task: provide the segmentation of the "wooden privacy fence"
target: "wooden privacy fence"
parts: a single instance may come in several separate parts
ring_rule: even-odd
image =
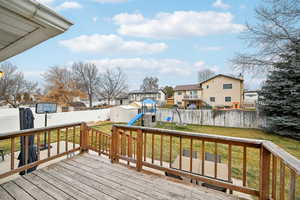
[[[142,170],[143,166],[166,172],[177,176],[184,177],[209,184],[255,196],[262,200],[275,199],[283,200],[285,199],[296,200],[296,187],[296,181],[300,174],[300,161],[270,141],[239,138],[186,132],[153,128],[140,127],[121,125],[114,125],[112,130],[110,156],[112,163],[117,163],[121,160],[125,160],[128,164],[134,163],[138,171]],[[213,172],[208,174],[209,169],[205,166],[205,153],[210,150],[214,156],[213,163]],[[218,175],[221,170],[218,160],[218,155],[222,155],[226,161],[226,178],[219,178]],[[193,151],[199,151],[200,171],[195,173],[193,162],[197,162],[193,157]],[[183,161],[187,162],[181,152],[185,149],[189,149],[188,162],[189,169],[183,169]],[[237,184],[238,181],[233,181],[237,170],[241,170],[240,184]],[[256,178],[248,177],[251,170],[255,172]],[[175,159],[179,160],[179,166],[172,166]],[[258,181],[257,188],[253,182]],[[251,161],[257,159],[257,164]],[[238,148],[237,152],[232,151]]]

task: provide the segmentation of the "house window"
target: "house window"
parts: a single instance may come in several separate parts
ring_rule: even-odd
[[[231,102],[231,97],[225,97],[225,102]]]
[[[215,102],[215,97],[210,97],[210,102]]]
[[[182,102],[179,102],[176,104],[181,105],[182,105]]]
[[[206,89],[209,89],[209,85],[205,86],[208,88]]]
[[[180,91],[179,90],[178,95],[182,95],[182,92]]]
[[[232,89],[232,84],[223,84],[223,89]]]

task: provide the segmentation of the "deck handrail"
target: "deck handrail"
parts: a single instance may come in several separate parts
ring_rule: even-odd
[[[0,133],[0,140],[3,140],[8,139],[13,136],[15,137],[24,136],[29,134],[31,135],[38,132],[44,132],[46,131],[61,128],[59,129],[66,128],[76,126],[78,126],[85,122],[76,122],[74,123],[70,123],[58,125],[54,125],[45,127],[35,128],[22,130],[6,132],[2,133]]]
[[[78,122],[74,123],[70,123],[61,125],[50,126],[41,128],[36,128],[17,131],[8,132],[4,133],[0,133],[0,141],[10,140],[10,169],[5,172],[0,174],[0,179],[7,177],[16,173],[23,172],[27,173],[27,170],[42,164],[60,157],[68,155],[75,152],[80,151],[84,152],[88,149],[87,142],[85,138],[87,137],[86,133],[87,125],[83,122]],[[24,162],[22,166],[16,166],[15,158],[15,154],[17,151],[16,147],[16,143],[19,139],[21,136],[24,140],[24,145],[22,150],[20,146],[20,152],[23,152]],[[30,143],[29,136],[33,136],[32,145],[35,147],[37,155],[37,160],[29,164],[29,149]],[[41,140],[42,134],[46,136],[46,145],[45,149],[47,152],[47,154],[43,159],[40,153],[41,153]],[[63,139],[65,142],[65,149],[63,150],[60,149],[60,143]],[[57,144],[55,152],[51,151],[51,147],[53,143]],[[69,147],[68,143],[70,141],[74,144]],[[62,139],[62,134],[64,134],[64,138]],[[60,131],[63,130],[63,132]]]
[[[272,142],[265,140],[251,139],[200,133],[187,132],[183,131],[172,130],[115,124],[112,132],[111,159],[112,163],[118,163],[119,159],[127,161],[129,163],[135,163],[138,171],[144,166],[171,173],[178,176],[182,176],[229,189],[259,197],[260,200],[275,199],[278,195],[281,200],[286,196],[291,200],[295,200],[297,178],[300,174],[300,160],[290,154]],[[235,185],[230,183],[218,180],[217,175],[218,165],[217,161],[218,149],[218,144],[228,145],[228,181],[231,181],[232,153],[232,146],[238,146],[242,147],[242,161],[242,186]],[[190,145],[190,152],[193,152],[193,141],[202,141],[200,153],[202,151],[202,174],[195,174],[192,170],[192,161],[193,163],[192,153],[190,153],[189,164],[190,170],[181,171],[183,140],[187,140]],[[260,165],[256,166],[259,170],[259,189],[252,188],[248,187],[247,179],[247,149],[258,149],[259,153],[257,157]],[[206,142],[215,144],[213,148],[215,157],[214,162],[214,177],[204,175],[204,155]],[[177,149],[179,147],[179,152],[179,170],[171,167],[173,146],[172,146],[173,138],[177,138],[180,142],[177,141]],[[169,142],[170,146],[166,150],[170,155],[169,161],[170,167],[163,166],[163,161],[162,154],[164,151],[163,138],[170,138]],[[127,134],[123,134],[127,132],[136,132],[134,145],[137,149],[135,155],[125,154],[128,148],[128,152],[132,148],[129,141],[133,139]],[[152,149],[150,148],[152,163],[147,161],[148,158],[145,151],[149,151],[148,145],[152,145]],[[160,154],[158,153],[159,149],[155,149],[154,142],[160,147]],[[157,159],[155,152],[161,156]],[[289,185],[289,190],[285,190],[288,183]],[[152,140],[151,143],[147,144],[148,139]],[[155,140],[156,135],[161,140]],[[290,173],[286,174],[286,168]],[[161,161],[158,165],[156,161]],[[277,180],[279,175],[279,185]],[[287,177],[290,181],[286,181]],[[150,134],[151,136],[147,139]]]

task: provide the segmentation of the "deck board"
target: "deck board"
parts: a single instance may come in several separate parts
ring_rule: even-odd
[[[217,192],[197,186],[188,185],[176,182],[164,177],[150,173],[141,173],[118,164],[111,164],[108,159],[100,156],[84,154],[51,165],[24,176],[0,185],[0,191],[1,199],[31,200],[32,199],[42,200],[46,199],[55,200],[86,200],[93,200],[97,199],[110,200],[130,200],[134,199],[141,200],[177,200],[182,199],[205,200],[233,200],[238,198],[223,193]]]

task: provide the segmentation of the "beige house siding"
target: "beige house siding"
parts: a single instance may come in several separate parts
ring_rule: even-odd
[[[180,106],[181,105],[183,105],[183,100],[185,96],[198,96],[200,99],[202,95],[202,91],[200,89],[198,90],[191,90],[179,91],[175,91],[174,94],[174,104],[176,104]]]
[[[212,106],[232,106],[234,101],[241,105],[243,102],[243,81],[227,77],[221,76],[219,76],[215,78],[203,83],[202,84],[203,91],[202,96],[203,101],[207,103]],[[232,84],[232,89],[223,89],[223,84]],[[227,102],[225,101],[225,97],[231,97],[231,102]],[[212,97],[216,98],[215,99],[215,102],[211,102],[210,98]]]

